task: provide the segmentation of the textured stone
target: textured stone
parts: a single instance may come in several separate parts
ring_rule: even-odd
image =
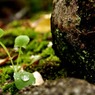
[[[43,85],[34,87],[32,86],[28,87],[28,91],[27,88],[18,92],[16,95],[94,95],[95,93],[95,85],[90,84],[87,82],[83,80],[72,78],[61,78],[63,79],[59,79],[50,81],[46,81]]]
[[[51,29],[53,41],[53,47],[57,56],[61,59],[63,68],[64,68],[67,70],[68,74],[68,76],[72,76],[80,78],[84,78],[89,81],[94,83],[95,81],[95,0],[53,0],[53,10],[51,18]]]

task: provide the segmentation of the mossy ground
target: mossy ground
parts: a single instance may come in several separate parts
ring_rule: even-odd
[[[44,80],[46,79],[53,80],[62,76],[66,75],[66,73],[62,67],[61,69],[60,62],[61,62],[59,58],[56,56],[54,51],[51,45],[49,48],[48,45],[51,41],[52,43],[52,36],[50,31],[46,32],[38,32],[34,30],[35,29],[28,26],[22,24],[26,22],[24,21],[15,21],[8,25],[8,26],[5,30],[5,34],[0,40],[8,49],[12,57],[13,56],[17,55],[17,52],[15,52],[13,46],[14,48],[14,40],[17,36],[22,34],[27,35],[30,37],[30,43],[29,43],[21,56],[20,61],[20,66],[27,71],[32,73],[34,71],[39,71],[44,79]],[[19,90],[15,88],[13,74],[14,72],[12,68],[11,69],[11,65],[10,61],[6,61],[4,65],[0,66],[0,88],[3,89],[3,93],[11,92],[9,93],[13,94]],[[42,56],[41,59],[37,60],[36,62],[32,63],[32,59],[30,57],[33,55],[40,55]],[[0,58],[6,58],[7,56],[3,49],[3,52],[0,53]],[[16,60],[16,58],[13,59],[15,66]],[[0,49],[2,49],[1,46]]]

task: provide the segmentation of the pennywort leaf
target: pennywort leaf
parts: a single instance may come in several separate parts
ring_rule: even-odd
[[[28,36],[26,35],[19,35],[21,36],[17,36],[15,40],[15,45],[13,46],[17,47],[21,47],[26,48],[26,46],[29,42],[30,40]]]
[[[27,86],[31,85],[35,83],[35,79],[33,74],[25,71],[23,70],[24,71],[15,72],[14,75],[15,84],[18,89],[21,89]]]

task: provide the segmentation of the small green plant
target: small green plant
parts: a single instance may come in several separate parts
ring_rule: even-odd
[[[22,88],[27,86],[30,85],[34,84],[35,83],[35,79],[32,73],[27,72],[22,69],[17,68],[19,67],[19,61],[20,57],[23,52],[22,53],[22,48],[26,48],[26,47],[30,40],[28,36],[24,35],[21,35],[16,37],[14,47],[17,47],[18,49],[18,54],[19,52],[17,60],[17,66],[14,66],[14,64],[9,52],[8,51],[5,45],[1,42],[0,43],[0,44],[4,49],[9,57],[12,65],[13,67],[14,73],[13,78],[14,76],[14,81],[17,88],[18,89],[22,89]],[[4,32],[1,28],[0,30],[0,36],[1,38],[4,34]]]
[[[14,74],[15,84],[18,89],[22,89],[24,87],[35,83],[35,79],[33,75],[33,74],[30,73],[23,70],[17,71],[17,68],[16,71]],[[24,35],[19,35],[21,36],[17,36],[15,40],[15,45],[13,46],[18,48],[19,55],[18,56],[17,63],[17,67],[18,67],[20,55],[23,53],[22,50],[22,48],[26,48],[27,44],[28,44],[30,39],[29,38],[28,36]]]

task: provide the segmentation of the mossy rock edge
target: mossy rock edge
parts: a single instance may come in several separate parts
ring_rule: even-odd
[[[54,0],[53,3],[53,10],[51,18],[51,29],[53,41],[53,49],[54,49],[57,56],[61,59],[63,68],[64,68],[67,70],[68,74],[68,76],[72,76],[74,77],[81,78],[85,79],[90,82],[95,83],[95,22],[93,22],[95,19],[95,14],[94,16],[95,10],[95,1],[93,0],[69,0],[67,3],[67,0]]]

